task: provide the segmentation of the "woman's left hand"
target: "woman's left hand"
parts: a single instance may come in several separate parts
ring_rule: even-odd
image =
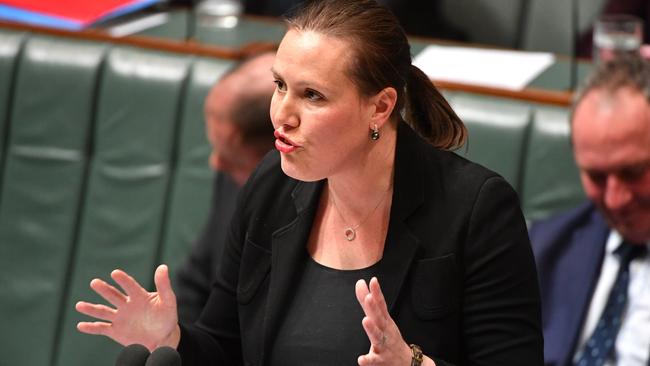
[[[402,337],[400,331],[388,312],[387,306],[378,281],[376,277],[372,277],[368,286],[364,280],[360,280],[356,283],[355,290],[357,299],[363,309],[365,316],[362,321],[363,327],[371,343],[370,349],[368,353],[358,357],[358,363],[360,366],[399,365],[410,365],[412,356],[412,351]]]

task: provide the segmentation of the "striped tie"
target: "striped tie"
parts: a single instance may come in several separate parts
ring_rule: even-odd
[[[606,360],[613,357],[613,350],[617,335],[621,325],[622,318],[627,300],[629,277],[629,264],[633,259],[645,254],[646,248],[644,245],[637,245],[623,242],[615,252],[619,259],[620,265],[618,273],[609,295],[606,305],[595,329],[585,345],[583,350],[575,365],[578,366],[602,366]]]

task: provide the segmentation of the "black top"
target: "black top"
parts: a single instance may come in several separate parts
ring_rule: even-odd
[[[370,343],[361,323],[364,313],[355,296],[355,284],[360,278],[369,281],[377,272],[378,263],[359,270],[338,270],[321,265],[306,254],[305,259],[306,264],[302,274],[297,282],[294,295],[278,333],[272,350],[270,366],[338,365],[356,365],[358,356],[369,352]]]

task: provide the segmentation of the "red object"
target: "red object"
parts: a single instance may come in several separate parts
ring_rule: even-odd
[[[10,6],[28,11],[85,23],[91,22],[108,14],[115,10],[131,4],[141,2],[137,0],[0,0],[0,4]]]

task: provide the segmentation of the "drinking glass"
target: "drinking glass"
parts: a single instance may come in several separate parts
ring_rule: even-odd
[[[199,25],[206,27],[223,28],[232,28],[236,27],[243,12],[243,6],[240,0],[203,0],[196,5],[196,12]]]
[[[641,45],[643,38],[643,23],[641,19],[631,15],[618,14],[614,15],[606,15],[597,20],[594,27],[593,42],[593,62],[598,63],[609,60],[620,54],[629,53],[637,53]]]

